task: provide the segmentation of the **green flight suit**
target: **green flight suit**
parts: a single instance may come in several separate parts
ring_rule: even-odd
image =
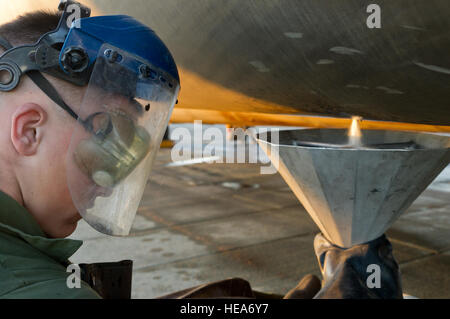
[[[78,240],[62,239],[53,239],[47,238],[31,214],[22,206],[9,196],[0,191],[0,298],[28,299],[41,298],[72,298],[91,299],[100,297],[88,284],[82,281],[80,288],[68,288],[66,282],[71,272],[67,272],[68,259],[79,249],[83,242]]]

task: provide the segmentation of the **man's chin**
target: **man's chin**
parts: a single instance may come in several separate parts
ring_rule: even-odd
[[[68,223],[64,224],[64,226],[59,227],[57,231],[47,232],[46,233],[47,237],[52,238],[56,238],[54,239],[61,238],[65,238],[71,235],[76,230],[77,226],[77,222],[73,222],[75,223]]]
[[[74,222],[76,223],[82,219],[82,218],[81,214],[77,211],[75,216],[74,217]]]
[[[75,224],[76,227],[76,225],[82,218],[81,214],[76,210],[74,210],[70,217],[67,218],[66,223],[69,224]]]
[[[76,212],[73,217],[70,218],[58,232],[58,234],[55,234],[54,238],[64,238],[69,236],[73,233],[74,233],[78,225],[78,223],[82,218],[82,216],[78,213],[80,212]]]

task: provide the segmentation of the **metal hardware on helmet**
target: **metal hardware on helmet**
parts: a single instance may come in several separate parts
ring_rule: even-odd
[[[71,74],[76,73],[80,73],[86,70],[89,64],[89,59],[87,54],[85,50],[81,48],[77,47],[70,47],[65,50],[61,58],[61,63],[63,66],[64,70]]]
[[[59,9],[62,13],[57,29],[44,34],[34,45],[24,45],[10,48],[0,56],[0,71],[4,70],[12,76],[11,81],[0,83],[0,91],[8,92],[15,89],[19,83],[22,75],[27,74],[32,71],[43,72],[72,83],[76,85],[87,85],[90,75],[88,71],[88,58],[86,53],[80,48],[70,48],[63,54],[61,62],[64,68],[61,68],[59,59],[61,52],[57,48],[62,48],[70,29],[67,25],[67,21],[71,18],[72,13],[68,9],[69,6],[78,6],[81,18],[85,18],[90,16],[91,10],[75,1],[68,0],[60,2]]]

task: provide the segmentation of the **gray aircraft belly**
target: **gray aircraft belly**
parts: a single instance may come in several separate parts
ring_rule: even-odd
[[[135,0],[128,1],[109,0],[91,0],[101,12],[130,14],[152,27],[167,44],[180,67],[222,87],[256,99],[283,106],[292,113],[303,112],[337,116],[360,115],[366,118],[429,124],[450,125],[450,0],[379,0],[375,1],[347,0]],[[381,28],[368,28],[367,23],[367,6],[372,3],[378,4],[381,10]]]

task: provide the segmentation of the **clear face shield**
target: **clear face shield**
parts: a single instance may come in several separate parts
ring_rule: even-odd
[[[79,117],[72,136],[66,161],[68,186],[75,206],[85,221],[98,231],[110,235],[125,236],[129,233],[151,169],[152,163],[158,150],[179,92],[179,84],[167,74],[152,67],[126,52],[104,45],[95,65],[81,107],[76,111]]]

